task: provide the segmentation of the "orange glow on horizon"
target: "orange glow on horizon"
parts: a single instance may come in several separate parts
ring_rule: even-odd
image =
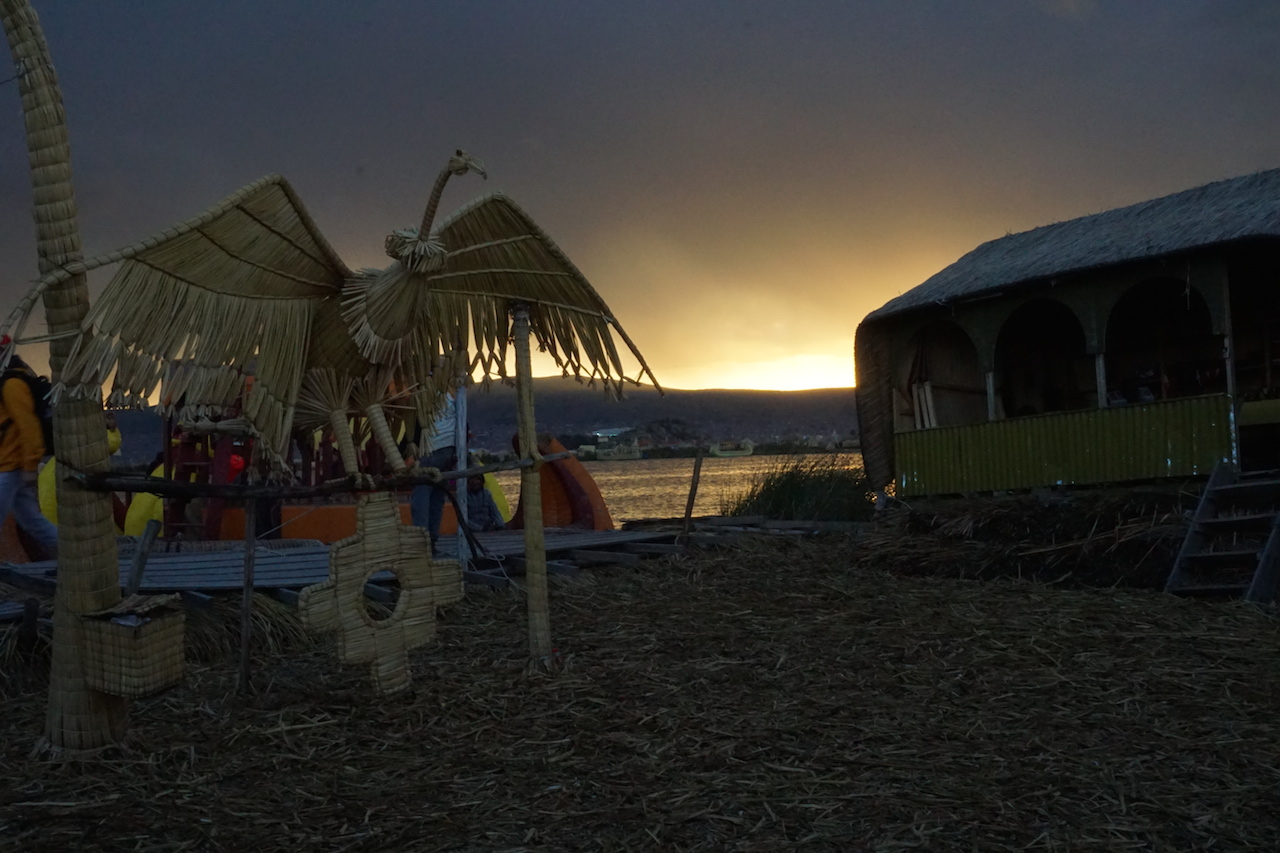
[[[847,355],[801,354],[762,362],[728,361],[709,361],[684,367],[652,366],[658,381],[665,390],[742,390],[787,391],[854,387],[854,369],[851,347],[846,347]],[[557,378],[562,375],[547,356],[534,353],[534,378]],[[629,364],[626,376],[634,379],[638,374],[638,370]]]

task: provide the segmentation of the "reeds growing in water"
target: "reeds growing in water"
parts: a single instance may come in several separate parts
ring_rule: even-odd
[[[815,521],[869,521],[874,510],[873,496],[861,466],[849,466],[846,457],[831,454],[781,457],[775,465],[755,475],[745,492],[729,496],[720,508],[725,515],[761,515],[771,519]]]

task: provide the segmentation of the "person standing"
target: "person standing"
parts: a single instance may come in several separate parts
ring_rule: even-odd
[[[421,431],[418,445],[422,455],[418,461],[419,467],[435,468],[443,472],[454,470],[457,462],[456,447],[457,443],[456,432],[457,404],[454,396],[451,392],[446,394],[444,406],[430,429]],[[410,496],[411,520],[414,525],[425,528],[429,534],[433,556],[437,556],[437,546],[446,496],[445,483],[434,485],[423,485],[414,487]]]
[[[18,526],[47,551],[46,557],[56,557],[58,544],[57,528],[42,515],[37,494],[39,461],[53,448],[45,448],[41,425],[30,385],[19,374],[36,374],[16,353],[11,359],[0,385],[0,523],[12,513]]]

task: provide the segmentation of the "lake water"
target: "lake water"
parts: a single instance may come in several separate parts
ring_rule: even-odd
[[[599,487],[615,523],[636,519],[682,517],[686,508],[695,459],[690,458],[617,461],[589,461],[583,463]],[[722,515],[726,504],[749,488],[754,476],[786,465],[798,457],[780,456],[752,456],[727,458],[705,457],[703,461],[694,511],[695,516]],[[496,476],[514,507],[519,493],[519,472],[501,470]],[[826,454],[842,467],[860,464],[861,460],[857,453]]]

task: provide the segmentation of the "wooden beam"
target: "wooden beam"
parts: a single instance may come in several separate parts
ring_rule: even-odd
[[[705,517],[697,521],[697,526],[746,526],[763,524],[767,520],[765,516],[720,516],[716,517]]]
[[[504,588],[510,585],[506,577],[488,571],[466,570],[463,574],[464,582],[469,584],[482,585],[498,588]]]
[[[369,598],[384,604],[394,604],[398,596],[398,591],[394,589],[373,583],[366,583],[364,587],[364,595]]]
[[[590,550],[584,549],[575,549],[570,551],[570,555],[575,562],[582,563],[602,563],[639,564],[643,562],[643,558],[637,554],[620,551]]]
[[[403,489],[503,470],[530,468],[540,463],[532,459],[520,459],[444,473],[438,476],[413,473],[395,476],[372,478],[372,487],[356,486],[354,477],[347,477],[312,486],[293,486],[270,484],[241,485],[235,484],[188,483],[162,478],[139,475],[69,472],[65,479],[79,484],[92,491],[116,491],[132,493],[149,493],[167,497],[191,498],[210,497],[234,500],[307,498],[349,493],[363,493]],[[577,455],[572,450],[542,456],[540,461],[552,461]]]
[[[274,588],[268,592],[277,600],[291,606],[297,607],[300,597],[300,591],[295,589],[285,588]]]
[[[580,573],[580,567],[571,562],[547,560],[545,564],[547,573],[567,576],[574,576]],[[502,566],[511,576],[525,576],[527,568],[527,564],[524,558],[515,556],[504,559]]]
[[[684,555],[687,551],[685,546],[677,544],[649,543],[627,543],[622,547],[625,551],[636,554],[669,555]]]
[[[206,610],[211,608],[214,600],[212,596],[192,590],[182,590],[180,594],[185,607],[189,610]]]
[[[687,538],[690,544],[706,547],[726,547],[738,545],[742,540],[742,534],[736,533],[724,533],[694,532]]]

